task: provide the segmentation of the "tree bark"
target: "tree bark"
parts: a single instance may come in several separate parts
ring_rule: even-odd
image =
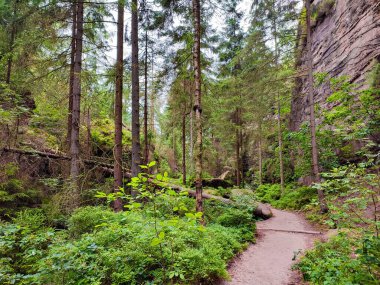
[[[148,165],[149,156],[149,152],[148,131],[148,33],[146,29],[145,31],[145,50],[144,71],[144,163]]]
[[[190,166],[190,170],[193,171],[194,167],[193,160],[194,162],[193,152],[194,132],[194,112],[193,108],[190,107],[190,116],[189,121],[190,119],[189,126],[189,148]],[[190,95],[190,106],[193,106],[194,102],[193,97],[193,85],[191,81],[189,80],[188,82],[187,89]]]
[[[123,53],[124,31],[124,0],[119,0],[118,5],[118,11],[117,34],[117,48],[116,71],[115,94],[115,109],[114,113],[115,117],[115,146],[114,155],[115,159],[114,164],[114,192],[118,192],[121,187],[123,187],[122,149],[122,132],[123,96]],[[120,198],[115,201],[113,205],[114,211],[118,212],[122,210],[122,202]]]
[[[12,56],[13,58],[12,53],[14,48],[14,44],[17,30],[16,25],[17,8],[18,0],[16,0],[14,4],[12,24],[9,47],[9,53],[10,53],[7,63],[6,83],[9,84],[11,80],[12,62],[13,64]]]
[[[285,194],[284,193],[285,188],[284,173],[283,152],[283,142],[282,138],[281,119],[281,99],[279,90],[277,90],[277,110],[278,114],[277,116],[278,138],[279,155],[280,173],[280,179],[281,195]],[[279,52],[277,34],[277,23],[275,18],[273,21],[274,36],[275,50],[275,56],[276,72],[279,72],[278,71],[279,65],[279,56],[280,56]],[[273,9],[276,10],[276,4],[277,3],[273,2]],[[277,73],[276,74],[276,78],[277,77]]]
[[[258,147],[259,165],[259,185],[263,184],[262,183],[262,127],[260,122],[259,125],[259,130]]]
[[[74,0],[72,6],[72,22],[73,20],[72,27],[71,49],[70,56],[70,63],[69,84],[69,97],[68,95],[69,101],[68,110],[67,131],[66,145],[68,153],[70,151],[71,139],[72,118],[73,96],[73,92],[74,70],[75,50],[76,40],[77,18],[77,4],[75,0]]]
[[[285,194],[284,193],[285,186],[284,177],[284,173],[283,154],[283,143],[282,138],[281,119],[281,109],[280,96],[278,92],[277,101],[277,110],[278,114],[277,119],[278,132],[279,150],[280,173],[280,179],[281,195]]]
[[[80,146],[79,141],[80,119],[81,84],[82,56],[83,32],[83,1],[79,0],[77,6],[77,30],[76,35],[74,67],[73,90],[73,99],[72,114],[71,137],[71,145],[70,149],[71,161],[70,177],[71,177],[74,187],[77,187],[77,184],[80,171]]]
[[[90,158],[92,154],[91,143],[91,120],[90,105],[87,109],[86,123],[87,127],[87,137],[86,141],[87,149],[87,158]]]
[[[200,48],[201,40],[201,27],[200,20],[201,22],[200,11],[200,0],[192,0],[193,17],[194,27],[194,43],[193,56],[194,68],[195,90],[195,100],[194,104],[196,133],[197,137],[195,145],[195,165],[196,187],[196,212],[203,212],[202,189],[202,158],[203,154],[202,145],[202,119],[201,96],[201,62],[200,58],[201,54]]]
[[[183,175],[182,180],[183,185],[186,185],[186,110],[184,110],[184,112],[182,116],[182,177]]]
[[[314,90],[313,83],[314,85],[313,74],[313,63],[312,48],[311,25],[311,9],[310,0],[306,0],[305,4],[306,8],[306,15],[307,37],[307,60],[308,78],[309,94],[308,94],[310,114],[310,127],[311,135],[312,157],[312,169],[314,181],[318,183],[320,180],[319,166],[318,157],[318,148],[316,138],[316,129],[314,109]],[[321,212],[325,214],[329,210],[326,202],[324,193],[322,189],[318,189],[318,195],[320,206]]]
[[[240,176],[241,171],[240,166],[240,133],[239,129],[240,125],[239,108],[237,108],[236,111],[236,136],[235,148],[236,154],[236,184],[239,188],[241,183]]]
[[[150,96],[150,106],[149,110],[150,122],[149,127],[150,125],[150,130],[153,136],[154,136],[155,132],[154,119],[155,121],[154,115],[155,117],[155,97],[154,78],[154,51],[152,51],[151,56],[151,82],[152,86]]]
[[[132,154],[131,171],[133,176],[137,176],[140,171],[141,158],[140,155],[141,150],[140,141],[140,135],[139,98],[139,70],[138,47],[138,4],[137,0],[132,0],[131,3],[131,30],[132,52]]]

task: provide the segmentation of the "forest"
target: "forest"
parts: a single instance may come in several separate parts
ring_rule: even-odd
[[[380,285],[380,2],[376,0],[13,0],[0,0],[0,284],[82,284],[103,285],[120,284],[143,285],[163,284],[268,285],[314,284],[329,285]]]

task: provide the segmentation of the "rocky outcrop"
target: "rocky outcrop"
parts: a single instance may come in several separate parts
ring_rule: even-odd
[[[352,81],[363,88],[368,85],[368,74],[371,70],[375,62],[380,62],[380,2],[376,0],[313,0],[315,14],[314,25],[312,32],[313,45],[312,46],[314,61],[314,73],[326,72],[332,77],[347,75]],[[301,77],[296,79],[296,87],[293,95],[291,107],[290,129],[294,131],[298,129],[303,122],[308,120],[309,109],[306,94],[307,90],[306,85],[307,77]],[[305,58],[306,54],[305,41],[302,30],[302,23],[299,31],[300,37],[298,49],[299,53],[297,66],[299,70],[305,70]],[[327,84],[315,91],[315,102],[320,105],[322,109],[328,109],[332,106],[326,103],[326,98],[329,93],[329,87]]]

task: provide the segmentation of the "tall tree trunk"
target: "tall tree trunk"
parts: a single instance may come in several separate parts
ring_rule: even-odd
[[[280,175],[280,179],[281,195],[285,194],[284,193],[285,188],[284,173],[283,152],[283,141],[282,137],[281,120],[281,102],[280,93],[278,89],[277,91],[277,110],[278,114],[277,117],[278,137],[279,157]],[[275,18],[272,23],[273,24],[274,32],[275,53],[275,57],[276,71],[278,73],[279,65],[279,56],[280,56],[279,52],[277,34],[277,22]],[[276,10],[276,2],[273,2],[273,9]],[[276,72],[276,78],[277,77],[277,73]]]
[[[239,113],[239,108],[237,108],[236,111],[236,140],[235,144],[236,158],[236,184],[239,188],[241,183],[240,176],[241,171],[240,166],[240,131],[239,129],[240,125],[239,120],[240,122]]]
[[[145,32],[145,50],[144,71],[144,164],[148,164],[149,155],[148,128],[148,33],[146,29]]]
[[[183,174],[182,181],[183,185],[186,185],[186,110],[184,110],[182,117],[182,176]]]
[[[152,86],[150,96],[150,106],[149,110],[150,122],[149,127],[150,125],[150,130],[153,136],[155,133],[155,128],[154,124],[155,118],[154,119],[155,113],[155,97],[154,78],[154,51],[152,51],[151,56],[151,84]]]
[[[263,184],[262,183],[262,145],[261,138],[260,136],[258,143],[258,149],[259,163],[258,161],[259,165],[259,175],[258,180],[259,178],[259,185]]]
[[[132,176],[137,176],[140,171],[141,158],[140,155],[140,133],[139,100],[139,69],[138,46],[138,0],[131,0],[131,8],[132,12],[131,19],[131,30],[132,52],[132,153],[131,172]]]
[[[90,158],[92,153],[91,146],[91,120],[90,105],[87,109],[86,123],[87,127],[87,136],[86,140],[87,150],[87,156],[89,160]]]
[[[6,83],[9,84],[11,80],[11,76],[12,66],[13,60],[12,59],[13,55],[12,55],[14,48],[14,44],[17,30],[16,26],[17,18],[16,20],[17,12],[17,5],[19,2],[19,0],[16,0],[14,3],[13,11],[13,15],[11,31],[9,46],[9,53],[10,53],[7,63]]]
[[[278,134],[279,157],[280,167],[280,177],[281,195],[285,194],[284,193],[284,187],[285,189],[284,183],[285,185],[284,178],[284,172],[283,153],[283,143],[282,138],[281,119],[281,105],[279,92],[278,91],[277,98],[277,110],[278,114],[277,118]]]
[[[173,157],[174,161],[177,162],[177,160],[176,155],[177,157],[176,150],[176,143],[175,130],[175,126],[173,121],[172,126],[172,141]]]
[[[307,36],[307,56],[308,82],[309,92],[308,97],[309,101],[310,117],[311,142],[312,150],[312,165],[313,177],[315,182],[320,182],[320,178],[318,158],[318,148],[316,138],[316,129],[314,109],[314,90],[313,83],[314,85],[313,74],[313,63],[312,48],[311,25],[311,9],[310,0],[306,0],[306,14]],[[318,195],[320,206],[321,212],[325,214],[329,210],[326,202],[324,193],[322,189],[318,189]]]
[[[193,146],[194,138],[194,116],[194,112],[193,108],[190,108],[190,112],[189,133],[189,148],[190,164],[190,168],[192,172],[194,167],[193,160],[193,150],[194,144]],[[194,102],[193,97],[193,90],[192,86],[193,86],[192,82],[189,80],[187,88],[190,95],[190,106],[193,106]]]
[[[71,178],[74,183],[74,187],[77,187],[77,184],[80,171],[80,156],[79,158],[80,150],[79,138],[80,122],[80,112],[81,90],[81,81],[82,59],[83,30],[83,0],[79,0],[77,6],[77,30],[76,35],[74,67],[73,90],[72,122],[70,156],[71,154],[71,165],[70,174]]]
[[[195,100],[194,105],[195,117],[196,123],[195,121],[196,133],[197,137],[195,145],[195,172],[196,180],[195,184],[196,188],[196,212],[203,212],[202,189],[202,158],[203,154],[202,145],[202,119],[201,96],[201,62],[200,58],[201,54],[200,48],[201,40],[201,27],[200,20],[201,22],[200,11],[200,0],[192,0],[193,15],[194,29],[194,45],[193,56],[194,68],[195,90]]]
[[[243,151],[243,132],[242,109],[242,96],[240,92],[239,97],[239,107],[240,105],[238,114],[239,116],[239,148],[240,146],[239,155],[239,164],[240,174],[239,172],[240,178],[240,182],[239,186],[241,186],[244,181],[243,168],[243,157],[242,159]]]
[[[114,162],[114,192],[118,192],[123,185],[123,181],[122,152],[122,125],[123,103],[123,52],[124,30],[124,0],[119,0],[118,5],[118,11],[117,34],[117,47],[116,70],[115,95],[115,109],[114,113],[115,119],[115,139]],[[116,212],[122,210],[122,202],[120,198],[114,202],[113,208]]]
[[[263,184],[262,183],[262,163],[263,159],[262,150],[262,123],[260,120],[259,124],[259,128],[258,126],[259,131],[258,146],[259,166],[259,185]]]
[[[70,63],[69,84],[69,97],[68,95],[69,101],[68,111],[67,130],[66,147],[68,152],[70,151],[71,141],[72,118],[73,96],[73,92],[74,70],[75,50],[76,40],[77,18],[77,5],[76,1],[73,1],[72,8],[72,22],[73,20],[72,27],[71,49],[70,56]]]

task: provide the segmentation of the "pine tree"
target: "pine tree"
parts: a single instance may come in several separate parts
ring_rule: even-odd
[[[70,176],[73,182],[74,187],[79,187],[77,185],[80,172],[80,146],[79,141],[80,119],[81,88],[82,57],[83,39],[84,9],[83,1],[79,0],[77,3],[77,9],[76,7],[77,15],[77,27],[75,41],[75,50],[74,67],[72,105],[72,114],[71,137],[71,142],[70,149],[71,161]]]
[[[123,186],[122,147],[122,131],[123,97],[123,53],[124,31],[124,0],[119,0],[118,5],[118,11],[117,34],[117,57],[116,61],[115,104],[115,138],[114,159],[115,157],[114,166],[114,190],[115,192],[119,191],[119,188]],[[120,199],[117,199],[114,203],[114,211],[122,211],[122,204]]]
[[[195,146],[195,169],[196,179],[195,183],[196,187],[196,212],[203,212],[202,189],[202,172],[203,168],[202,163],[203,150],[202,143],[202,121],[201,92],[201,45],[201,8],[199,0],[192,0],[193,13],[194,29],[194,46],[193,53],[194,69],[195,91],[195,100],[193,108],[195,112],[195,117],[196,137],[197,135]]]
[[[138,52],[139,54],[138,27],[138,0],[131,0],[131,26],[132,66],[132,155],[131,168],[132,176],[137,176],[140,171],[141,158],[140,135],[140,108],[139,91],[140,93],[139,84],[139,59]]]
[[[320,182],[320,178],[318,158],[318,147],[316,139],[316,128],[315,124],[314,103],[314,90],[313,67],[312,42],[311,29],[311,9],[310,0],[305,0],[306,16],[307,42],[307,60],[308,80],[307,78],[308,86],[308,93],[310,116],[311,145],[312,155],[312,170],[315,182]],[[324,193],[322,189],[318,188],[318,195],[320,206],[321,212],[325,213],[329,211],[325,198]]]

